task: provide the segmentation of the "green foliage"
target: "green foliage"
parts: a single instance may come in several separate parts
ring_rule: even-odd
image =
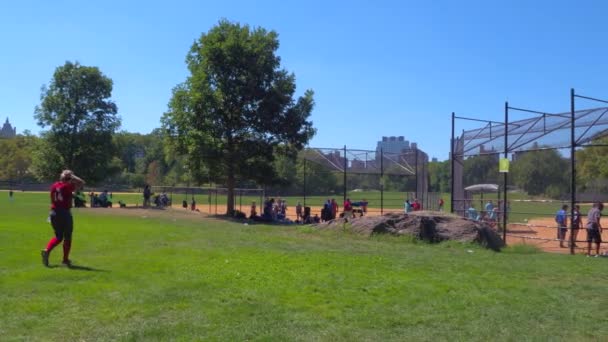
[[[117,114],[117,106],[110,100],[113,84],[111,79],[102,74],[97,67],[82,66],[78,63],[68,62],[57,68],[48,87],[43,87],[40,105],[36,107],[35,116],[40,126],[49,129],[41,138],[45,140],[42,146],[45,153],[35,153],[34,159],[37,178],[47,180],[56,178],[62,168],[72,168],[87,181],[94,183],[103,180],[108,173],[108,167],[113,156],[112,135],[120,125],[120,120]]]
[[[605,147],[586,147],[576,151],[577,171],[578,180],[584,189],[591,189],[600,192],[608,192],[608,182],[606,181],[608,178],[608,149]],[[604,137],[593,142],[595,144],[608,144],[608,137]]]
[[[468,158],[464,161],[464,182],[465,186],[469,185],[485,183],[498,183],[498,154],[493,155],[481,155]]]
[[[529,194],[534,196],[543,194],[557,196],[564,194],[569,192],[568,178],[569,174],[569,165],[568,161],[560,156],[559,152],[554,150],[540,150],[521,153],[512,164],[512,176],[515,184]]]
[[[30,177],[30,168],[32,160],[32,155],[38,139],[34,136],[28,134],[26,135],[19,135],[11,139],[0,139],[0,180],[14,180],[12,181],[24,180]]]
[[[430,182],[429,180],[429,191],[434,192],[450,192],[451,190],[450,177],[451,179],[451,169],[450,160],[439,162],[429,162],[428,166]]]
[[[43,132],[40,138],[36,141],[34,149],[32,151],[32,160],[31,169],[34,175],[39,181],[54,180],[58,178],[61,169],[64,168],[63,159],[57,150],[51,142],[50,132]]]
[[[170,141],[178,153],[187,155],[189,167],[195,177],[201,177],[200,170],[204,168],[213,180],[225,183],[229,190],[229,196],[233,196],[233,192],[237,179],[250,179],[263,183],[275,178],[274,151],[279,146],[283,146],[288,155],[295,159],[295,151],[302,149],[314,133],[312,122],[308,121],[313,105],[313,92],[308,90],[295,101],[295,76],[280,68],[280,58],[275,54],[279,46],[278,33],[222,20],[208,32],[203,34],[193,45],[186,59],[190,75],[186,82],[175,87],[169,107],[162,120]],[[229,206],[228,213],[235,208]]]

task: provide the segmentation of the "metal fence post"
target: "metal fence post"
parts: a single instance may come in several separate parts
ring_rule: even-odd
[[[384,172],[383,166],[383,162],[384,158],[383,153],[383,148],[381,148],[380,153],[381,151],[380,170],[381,173],[380,176],[381,185],[380,183],[381,197],[380,199],[381,203],[381,216],[383,213],[383,206],[384,200],[383,202],[384,196],[383,198],[384,190],[384,175],[383,170]]]
[[[343,154],[344,160],[343,180],[343,198],[344,202],[346,202],[347,194],[347,162],[346,149],[346,145],[344,145],[344,156]]]

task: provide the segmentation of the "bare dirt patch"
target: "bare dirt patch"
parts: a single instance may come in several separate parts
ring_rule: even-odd
[[[537,218],[529,220],[526,224],[510,224],[507,233],[507,244],[522,244],[533,245],[544,251],[555,253],[561,253],[566,254],[570,253],[570,247],[561,247],[558,239],[557,241],[557,226],[553,218]],[[586,238],[587,234],[586,229],[580,229],[576,238],[576,244],[575,253],[580,254],[587,253],[587,245]],[[608,234],[605,230],[602,235],[602,241],[608,241]],[[570,230],[567,232],[565,246],[567,246],[570,239]],[[602,252],[606,251],[606,248],[601,248]]]

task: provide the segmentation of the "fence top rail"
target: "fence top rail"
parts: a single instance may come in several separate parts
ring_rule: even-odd
[[[194,189],[199,190],[228,190],[228,188],[224,187],[195,187],[173,186],[168,186],[159,185],[155,186],[150,186],[153,188],[163,188],[179,190],[183,189],[184,190],[190,190]],[[235,191],[264,191],[264,189],[260,188],[234,188]]]

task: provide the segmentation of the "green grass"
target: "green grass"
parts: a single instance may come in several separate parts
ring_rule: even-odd
[[[319,231],[310,227],[249,225],[209,219],[203,220],[173,213],[124,216],[125,210],[86,209],[74,211],[76,225],[72,257],[77,264],[92,270],[41,267],[38,252],[52,235],[46,221],[47,195],[21,194],[13,204],[1,199],[0,242],[0,340],[33,340],[185,340],[270,340],[274,341],[297,340],[377,341],[404,340],[602,340],[608,333],[608,320],[603,313],[608,303],[604,296],[608,288],[608,259],[546,254],[527,247],[515,247],[497,254],[471,245],[452,242],[434,245],[386,236],[363,237],[344,231]],[[60,247],[51,255],[51,263],[57,265],[61,255]]]

